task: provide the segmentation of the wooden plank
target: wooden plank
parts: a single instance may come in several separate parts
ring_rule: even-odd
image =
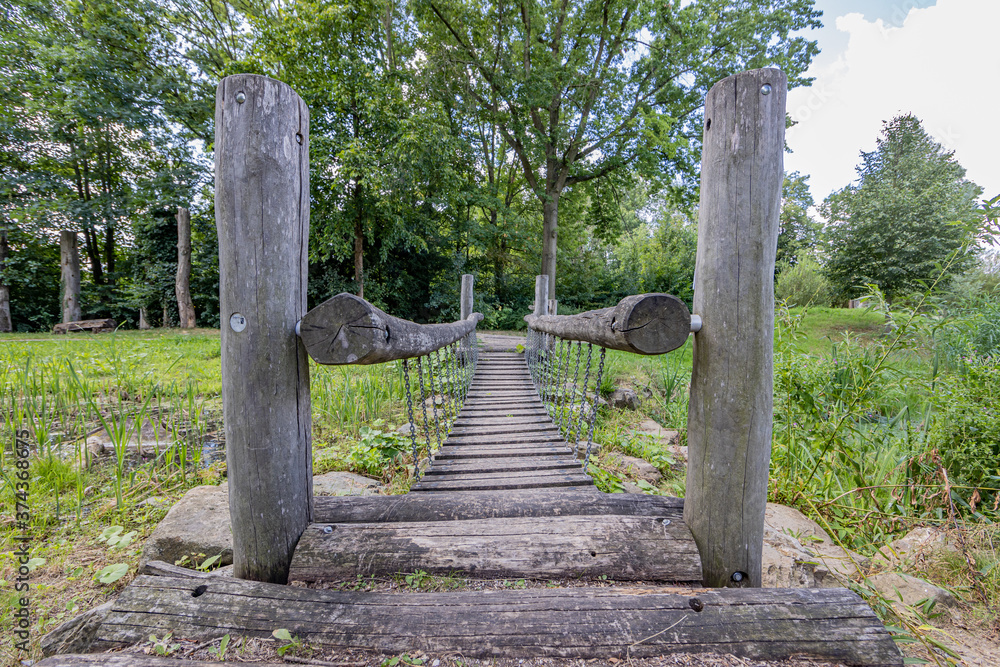
[[[65,334],[75,332],[82,332],[86,331],[96,333],[110,332],[115,330],[118,326],[116,320],[109,318],[102,319],[81,321],[73,321],[56,324],[53,328],[52,334]]]
[[[783,176],[786,76],[778,69],[760,69],[734,75],[713,86],[706,99],[694,306],[705,324],[694,337],[687,437],[688,451],[686,517],[700,546],[708,586],[760,586],[764,521],[772,432],[774,303],[773,282]]]
[[[560,438],[558,429],[549,418],[548,420],[534,420],[530,422],[513,423],[508,426],[498,424],[478,426],[465,426],[453,427],[449,437],[457,440],[477,436],[507,435],[515,437],[531,434],[544,434],[544,437]]]
[[[372,649],[393,654],[415,650],[461,654],[469,657],[524,658],[540,656],[575,658],[647,657],[686,653],[720,653],[755,660],[773,660],[807,656],[854,665],[902,666],[902,658],[887,631],[858,596],[843,589],[751,589],[625,591],[606,588],[582,588],[394,594],[345,592],[237,581],[204,584],[202,580],[139,576],[122,592],[100,629],[92,650],[104,650],[146,641],[149,635],[172,631],[175,638],[205,641],[227,632],[234,635],[268,637],[275,628],[285,628],[309,645]]]
[[[481,478],[472,480],[454,480],[450,479],[434,480],[422,480],[411,487],[411,492],[444,491],[478,491],[547,488],[572,487],[593,485],[593,479],[581,472],[576,474],[548,475],[529,476],[525,475],[502,477]]]
[[[605,576],[618,580],[701,581],[700,560],[688,528],[658,517],[592,516],[512,518],[444,522],[355,524],[314,524],[306,530],[298,546],[290,575],[293,580],[310,581],[353,580],[358,576],[384,576],[421,570],[434,574],[458,573],[481,578],[542,578],[558,576],[591,577]]]
[[[476,323],[482,319],[482,314],[473,313],[466,320],[445,324],[419,324],[391,316],[360,297],[346,293],[340,293],[315,307],[303,316],[297,330],[310,356],[318,363],[327,365],[374,364],[400,359],[420,357],[459,340],[475,329]]]
[[[306,309],[309,223],[309,111],[302,99],[286,84],[263,76],[242,74],[224,78],[217,88],[215,121],[216,215],[219,244],[222,394],[235,570],[238,577],[283,583],[293,547],[310,519],[311,487],[311,424],[308,359],[293,330]]]
[[[519,457],[548,456],[555,455],[564,456],[572,450],[567,446],[545,446],[531,445],[520,447],[498,445],[486,447],[444,447],[435,454],[437,460],[453,459],[494,458],[498,459],[515,456]]]
[[[425,477],[444,475],[473,473],[477,472],[484,473],[516,472],[525,471],[549,470],[565,468],[578,469],[582,466],[578,459],[552,457],[538,460],[501,459],[493,460],[476,460],[466,463],[450,463],[446,461],[435,462],[431,468],[425,473]]]
[[[646,355],[663,354],[679,347],[686,341],[691,329],[691,317],[687,307],[681,300],[671,295],[659,293],[626,296],[616,306],[572,315],[527,315],[524,319],[533,330],[571,340],[584,341],[610,349],[619,350]]]
[[[323,523],[355,523],[465,520],[508,517],[530,517],[576,515],[614,515],[666,517],[676,524],[682,521],[683,499],[639,494],[614,494],[596,493],[592,490],[560,491],[537,490],[515,494],[485,492],[473,495],[447,492],[385,496],[345,497],[323,496],[315,498],[314,515],[316,521]]]
[[[432,474],[430,470],[422,479],[428,482],[442,483],[485,482],[498,480],[511,481],[516,481],[522,477],[529,477],[533,479],[542,479],[548,477],[555,479],[562,479],[568,476],[584,475],[578,461],[576,466],[569,466],[563,465],[553,469],[535,468],[508,470],[451,471],[447,474]]]
[[[543,432],[509,435],[498,434],[492,435],[468,435],[449,437],[445,446],[460,447],[470,447],[499,446],[507,448],[513,448],[519,446],[559,446],[568,447],[569,445],[563,442],[560,435],[556,430],[548,433]]]

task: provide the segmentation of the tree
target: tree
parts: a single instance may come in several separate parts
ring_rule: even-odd
[[[815,203],[809,190],[808,175],[803,175],[798,172],[785,173],[782,191],[782,203],[779,223],[780,227],[777,245],[776,264],[779,272],[786,267],[795,266],[805,254],[812,254],[818,245],[822,226],[810,215],[809,210]]]
[[[948,274],[954,275],[967,269],[975,259],[975,250],[967,244],[985,222],[976,200],[983,190],[965,178],[965,169],[955,160],[953,151],[947,151],[930,137],[915,116],[906,114],[885,122],[875,150],[861,153],[857,182],[829,196],[821,209],[828,222],[828,259],[826,273],[843,299],[859,296],[866,284],[877,284],[889,300],[906,294],[935,279],[942,264]]]
[[[461,84],[462,92],[495,122],[543,210],[542,273],[549,275],[549,297],[554,299],[559,201],[568,188],[603,177],[620,168],[633,169],[676,185],[678,180],[693,181],[699,157],[696,143],[701,134],[701,108],[709,86],[738,70],[775,65],[785,70],[792,86],[805,82],[801,77],[818,48],[804,37],[790,37],[790,32],[820,25],[811,0],[701,0],[686,4],[645,0],[582,0],[545,3],[497,0],[477,4],[466,0],[417,0],[414,11],[425,38],[423,48],[431,65],[448,70]]]

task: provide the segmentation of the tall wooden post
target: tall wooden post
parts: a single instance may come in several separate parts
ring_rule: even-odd
[[[306,313],[309,211],[308,107],[287,84],[262,76],[241,74],[224,78],[217,88],[215,153],[216,181],[215,209],[219,240],[222,365],[222,390],[236,577],[285,584],[293,549],[310,520],[312,499],[310,393],[307,355],[295,332],[295,324]]]
[[[549,278],[548,275],[536,275],[535,298],[533,314],[537,316],[549,315],[548,307],[549,305],[548,290]]]
[[[463,322],[473,311],[474,307],[474,295],[473,290],[474,276],[470,274],[463,274],[461,278],[460,318]]]
[[[760,586],[763,534],[772,429],[774,295],[773,281],[783,173],[786,77],[779,69],[759,69],[731,76],[713,86],[706,99],[696,271],[693,311],[701,316],[704,327],[695,335],[688,421],[688,463],[684,517],[699,547],[706,586]]]
[[[62,307],[62,323],[72,322],[81,320],[80,291],[81,274],[77,232],[69,231],[61,231],[60,236],[61,265]]]
[[[178,255],[175,282],[175,295],[178,303],[179,325],[182,329],[194,328],[196,324],[196,318],[190,290],[191,256],[191,237],[190,214],[189,209],[183,207],[178,209],[176,217],[178,237],[177,250]]]

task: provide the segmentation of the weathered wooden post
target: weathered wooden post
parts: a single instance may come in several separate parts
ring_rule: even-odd
[[[474,276],[470,274],[463,274],[461,278],[460,316],[463,321],[473,312],[474,306],[474,295],[473,290]]]
[[[222,389],[236,577],[285,584],[293,549],[310,520],[312,499],[311,452],[311,421],[308,364],[305,350],[295,334],[295,325],[306,311],[309,212],[308,107],[287,84],[263,76],[242,74],[224,78],[217,88],[215,157],[216,175],[215,209],[219,240],[222,365]]]
[[[177,249],[178,253],[177,268],[175,279],[175,294],[178,305],[179,321],[179,326],[184,329],[196,327],[196,316],[190,290],[191,256],[191,236],[190,213],[189,209],[180,207],[176,215],[178,236]]]
[[[763,533],[772,432],[774,295],[773,281],[783,175],[786,75],[778,69],[759,69],[731,76],[713,86],[706,99],[696,271],[693,311],[701,316],[704,327],[695,335],[688,424],[688,463],[684,517],[693,534],[701,555],[706,586],[760,586]]]
[[[79,321],[81,317],[80,292],[81,275],[77,232],[71,231],[61,231],[60,236],[62,304],[62,323]]]
[[[549,303],[548,294],[548,275],[536,275],[535,298],[533,314],[537,316],[542,316],[550,314],[548,310]]]

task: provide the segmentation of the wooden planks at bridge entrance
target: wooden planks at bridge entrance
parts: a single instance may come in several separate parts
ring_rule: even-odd
[[[456,652],[468,657],[509,657],[620,658],[705,653],[728,654],[755,660],[808,656],[858,665],[902,665],[902,660],[890,635],[860,597],[844,589],[684,589],[538,588],[516,591],[479,591],[451,593],[359,593],[301,588],[223,578],[197,579],[141,575],[122,593],[97,631],[92,650],[108,650],[136,643],[167,630],[188,640],[207,640],[224,635],[269,637],[275,628],[284,628],[309,645],[373,649],[389,653],[418,650],[440,653]]]

